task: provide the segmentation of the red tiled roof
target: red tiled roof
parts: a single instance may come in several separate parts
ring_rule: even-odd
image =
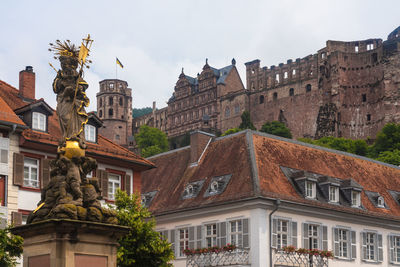
[[[25,126],[25,124],[13,111],[10,107],[4,100],[1,96],[0,98],[0,122],[7,122],[21,125]]]
[[[347,213],[367,215],[375,217],[383,217],[400,220],[400,207],[387,190],[400,191],[400,168],[342,152],[321,148],[317,148],[295,141],[291,141],[251,131],[247,131],[233,135],[216,139],[211,143],[204,156],[204,160],[196,167],[189,168],[190,148],[187,148],[158,155],[151,158],[158,168],[142,172],[142,193],[158,190],[149,208],[155,215],[165,213],[211,205],[248,198],[261,197],[280,199],[305,205],[329,209]],[[298,193],[280,167],[286,167],[310,172],[340,179],[347,179],[351,178],[362,186],[364,190],[376,192],[383,196],[389,209],[378,208],[370,201],[363,191],[362,200],[363,209],[353,208],[343,205],[334,205],[323,201],[306,199]],[[218,176],[226,174],[233,174],[223,194],[210,197],[203,196],[211,177]],[[183,190],[188,182],[196,181],[205,178],[205,182],[198,196],[192,199],[182,199]]]
[[[95,156],[98,160],[102,160],[109,163],[111,159],[116,164],[123,164],[117,161],[127,162],[131,164],[136,164],[139,169],[147,169],[155,167],[153,163],[118,145],[98,134],[98,144],[88,142],[87,154],[91,156]],[[61,136],[61,132],[56,112],[54,112],[52,116],[49,116],[48,127],[48,133],[39,132],[31,129],[27,129],[22,132],[22,145],[31,146],[39,144],[44,148],[54,153],[55,153]],[[0,99],[4,99],[5,102],[9,103],[11,109],[15,110],[20,109],[28,105],[43,101],[42,99],[36,100],[33,102],[26,102],[18,96],[18,90],[3,81],[0,81]],[[18,118],[13,111],[11,112]]]

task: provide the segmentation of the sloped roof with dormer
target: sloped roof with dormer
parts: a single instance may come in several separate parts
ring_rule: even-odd
[[[155,215],[159,215],[218,205],[222,203],[238,202],[247,199],[263,198],[268,199],[280,199],[284,201],[347,213],[372,216],[378,218],[388,218],[400,221],[400,205],[390,192],[400,192],[400,168],[398,167],[348,153],[329,149],[253,131],[248,130],[213,140],[205,151],[202,160],[196,167],[189,164],[190,154],[190,146],[158,155],[149,158],[157,165],[156,169],[145,171],[142,175],[142,192],[158,191],[149,208]],[[285,168],[301,170],[312,175],[322,182],[333,181],[340,184],[358,187],[362,186],[361,199],[362,204],[360,208],[354,208],[349,205],[337,205],[318,199],[314,200],[305,198],[294,186],[283,170]],[[232,175],[225,189],[222,193],[208,197],[205,194],[212,178],[227,174]],[[187,184],[199,180],[204,180],[204,184],[196,197],[189,199],[182,199],[182,194]],[[384,197],[387,208],[378,208],[368,198],[364,191],[375,192]]]

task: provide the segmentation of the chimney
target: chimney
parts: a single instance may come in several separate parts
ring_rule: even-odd
[[[203,154],[211,140],[215,137],[215,135],[201,131],[197,130],[193,132],[191,132],[190,139],[190,146],[191,154],[190,163],[196,165],[200,161]]]
[[[26,66],[25,70],[20,71],[19,76],[19,95],[24,98],[27,99],[35,99],[35,74],[33,71],[33,67],[31,66]]]

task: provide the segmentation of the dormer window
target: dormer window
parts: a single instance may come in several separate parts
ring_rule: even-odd
[[[209,186],[204,195],[204,197],[215,196],[213,195],[221,194],[225,189],[232,175],[230,174],[228,175],[221,176],[215,177],[213,177],[211,181]]]
[[[193,182],[187,185],[186,186],[183,193],[182,198],[183,199],[187,199],[196,197],[200,191],[204,182],[204,180],[200,180],[200,181]]]
[[[351,194],[351,199],[352,207],[360,207],[361,205],[361,195],[359,191],[357,191],[353,190]]]
[[[46,131],[46,115],[37,112],[33,112],[32,115],[32,129],[42,131]]]
[[[334,203],[338,203],[339,201],[339,188],[336,186],[329,186],[329,202]]]
[[[380,208],[385,208],[385,202],[383,197],[381,196],[380,195],[377,199],[377,206]]]
[[[305,181],[305,197],[308,198],[315,199],[316,197],[316,183],[312,181]]]
[[[96,142],[96,128],[92,125],[86,124],[85,127],[85,137],[86,141],[92,142]]]
[[[141,195],[141,204],[146,207],[149,207],[151,203],[151,202],[155,196],[157,192],[158,191],[150,191],[152,192],[148,192]]]

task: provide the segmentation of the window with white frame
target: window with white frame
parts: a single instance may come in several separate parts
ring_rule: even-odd
[[[371,232],[367,231],[361,233],[362,241],[362,260],[366,261],[379,262],[383,261],[383,252],[382,235],[372,231]]]
[[[360,207],[361,205],[360,192],[358,191],[353,190],[351,194],[351,197],[352,207]]]
[[[24,186],[36,188],[39,188],[39,174],[38,176],[39,163],[38,159],[31,158],[25,157],[24,160]]]
[[[46,131],[46,115],[37,112],[33,112],[32,115],[32,129],[36,130],[45,131]]]
[[[209,224],[205,225],[205,235],[206,247],[212,247],[217,245],[217,225],[215,224]]]
[[[289,230],[289,222],[288,220],[284,220],[278,219],[277,222],[277,248],[280,249],[284,247],[288,246]]]
[[[365,258],[363,259],[370,260],[375,260],[376,246],[375,248],[376,238],[376,234],[374,233],[367,233],[366,236],[366,251]]]
[[[390,248],[389,246],[390,262],[393,263],[400,263],[400,236],[390,235],[389,238],[389,242]]]
[[[383,197],[381,196],[380,195],[377,199],[377,206],[381,208],[385,208],[385,202]]]
[[[90,142],[96,142],[96,128],[92,125],[85,124],[85,139]]]
[[[305,195],[307,198],[311,198],[315,199],[316,197],[316,183],[312,181],[305,181]]]
[[[185,256],[184,251],[184,250],[189,248],[189,233],[188,228],[183,228],[178,230],[179,238],[179,257],[181,257]]]
[[[121,176],[116,174],[110,173],[108,175],[108,199],[110,200],[114,200],[117,189],[121,188]]]
[[[338,203],[339,201],[339,188],[336,186],[329,186],[329,202],[334,203]]]
[[[347,258],[349,253],[348,254],[349,246],[349,231],[345,229],[338,229],[338,246],[339,244],[338,252],[338,256],[343,258]]]
[[[242,224],[242,220],[235,220],[229,222],[230,229],[230,233],[229,237],[230,243],[240,247],[242,246],[242,237],[243,231]]]
[[[319,249],[319,240],[320,238],[319,231],[320,233],[319,229],[320,225],[309,224],[308,227],[309,247],[311,249]]]

